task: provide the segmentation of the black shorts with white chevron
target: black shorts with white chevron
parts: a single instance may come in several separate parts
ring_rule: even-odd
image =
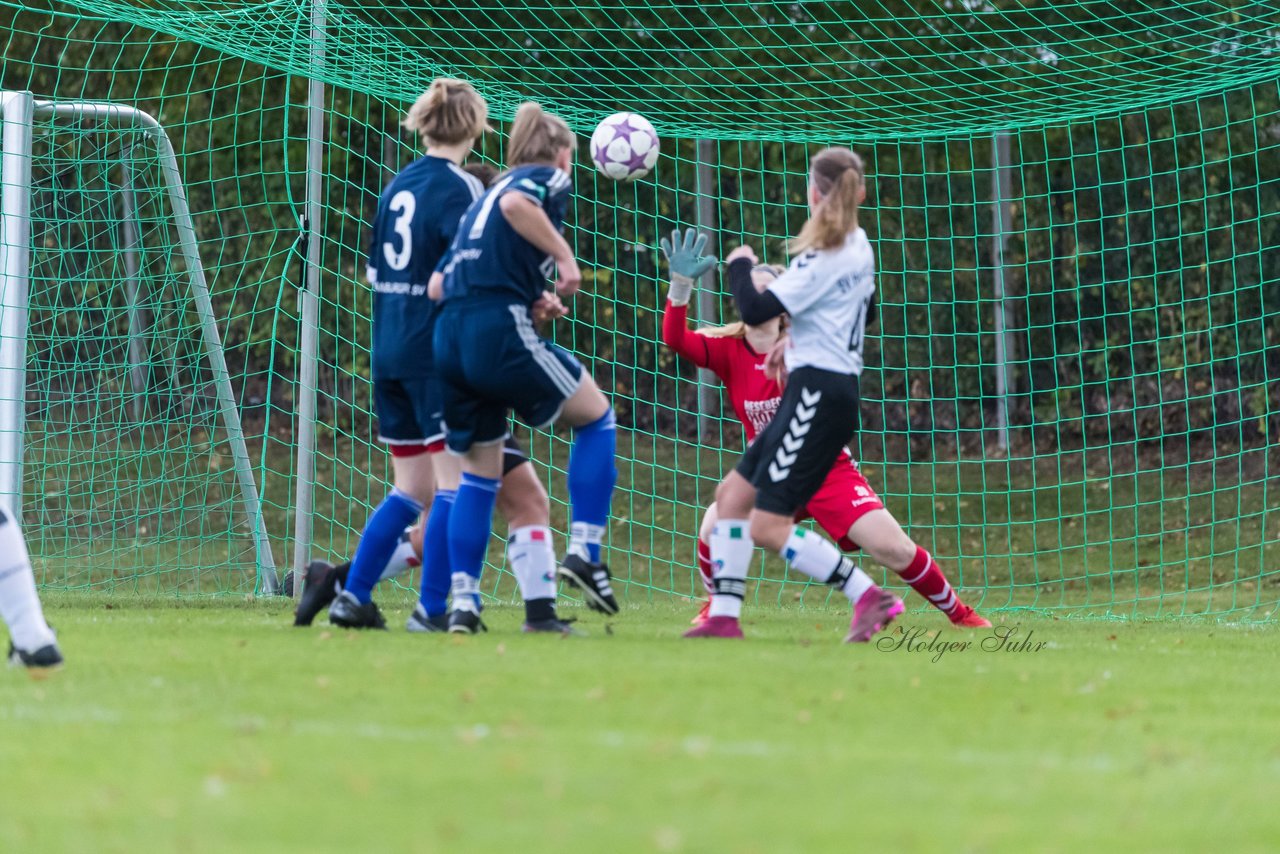
[[[747,449],[736,470],[757,488],[756,508],[768,512],[790,515],[804,507],[821,486],[840,452],[853,438],[859,426],[858,377],[805,366],[790,374],[777,414]]]

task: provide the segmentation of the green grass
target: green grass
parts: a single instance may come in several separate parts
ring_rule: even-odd
[[[514,608],[490,608],[491,634],[472,638],[410,636],[397,629],[408,603],[388,592],[391,634],[291,629],[285,603],[154,600],[74,594],[52,595],[48,615],[58,627],[70,664],[44,681],[0,672],[0,764],[9,785],[0,819],[0,850],[40,852],[261,851],[918,851],[1268,850],[1280,836],[1274,793],[1280,782],[1280,696],[1271,685],[1280,663],[1280,627],[1235,625],[1196,620],[1106,622],[1056,619],[1017,612],[993,614],[1045,647],[1033,652],[955,650],[942,654],[841,645],[846,617],[838,609],[749,608],[746,643],[680,641],[690,608],[670,601],[628,607],[607,633],[599,617],[583,616],[590,637],[567,640],[519,635]],[[985,635],[955,633],[934,613],[909,612],[902,625],[977,644]]]

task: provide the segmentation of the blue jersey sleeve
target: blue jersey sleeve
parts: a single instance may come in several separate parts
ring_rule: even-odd
[[[503,192],[518,192],[532,199],[548,211],[563,207],[572,186],[570,176],[562,170],[552,167],[538,167],[527,170],[508,185]]]

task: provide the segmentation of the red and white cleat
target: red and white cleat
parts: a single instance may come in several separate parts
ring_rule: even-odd
[[[711,603],[710,599],[706,599],[703,603],[701,608],[696,616],[691,621],[691,625],[695,626],[699,626],[706,622],[709,617],[709,611]]]
[[[872,587],[864,593],[856,604],[849,634],[845,638],[845,643],[866,643],[877,633],[887,626],[906,609],[902,600],[892,594],[877,587]]]
[[[725,616],[709,616],[705,621],[685,633],[682,637],[689,638],[744,638],[743,633],[737,618]]]
[[[969,606],[961,604],[950,617],[951,623],[958,628],[992,628],[992,623],[980,615]]]

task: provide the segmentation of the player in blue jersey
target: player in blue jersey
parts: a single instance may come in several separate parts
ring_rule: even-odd
[[[443,454],[443,436],[439,426],[429,425],[425,432],[441,437],[426,446],[426,453],[431,454],[437,488],[428,514],[403,532],[379,577],[380,581],[398,576],[422,564],[423,572],[420,601],[405,625],[412,632],[439,632],[447,629],[447,600],[452,583],[445,539],[448,515],[460,472],[460,463]],[[512,531],[532,525],[543,525],[547,496],[520,444],[512,437],[504,447],[502,485],[498,493],[497,506]],[[353,562],[349,561],[336,566],[324,560],[315,560],[306,568],[304,588],[295,613],[295,626],[308,626],[345,588]],[[480,161],[461,167],[488,188],[497,174],[497,169]],[[475,586],[467,577],[456,585],[464,596]],[[287,595],[292,595],[293,575],[290,571],[285,580]],[[430,526],[433,536],[427,542],[424,530]],[[413,447],[401,445],[401,454]]]
[[[392,448],[395,487],[369,518],[346,577],[337,580],[338,571],[321,564],[318,573],[308,572],[308,583],[295,622],[306,624],[330,598],[330,623],[349,628],[385,628],[385,622],[371,598],[372,587],[403,561],[404,529],[420,517],[427,501],[435,497],[424,530],[425,563],[421,601],[407,623],[411,631],[441,631],[446,628],[445,603],[452,579],[445,551],[450,467],[456,482],[458,465],[433,465],[433,451],[442,450],[441,405],[431,357],[436,308],[427,294],[427,282],[452,240],[463,212],[483,191],[482,183],[459,166],[487,125],[487,104],[465,81],[440,79],[410,109],[404,125],[425,137],[428,151],[396,175],[381,196],[374,222],[367,278],[374,291],[373,350],[374,405],[378,416],[380,439]],[[533,500],[534,511],[527,523],[541,523],[547,498],[531,469],[516,462],[510,479],[519,481],[516,491]],[[459,584],[453,575],[454,594],[468,599],[479,610],[478,581]]]
[[[570,169],[576,140],[564,121],[527,102],[516,113],[507,147],[508,171],[467,211],[441,272],[442,308],[434,341],[436,365],[442,382],[447,443],[452,452],[463,456],[463,471],[448,530],[452,567],[479,573],[486,552],[510,411],[535,428],[562,421],[575,429],[567,476],[572,514],[570,548],[557,573],[583,591],[588,605],[607,614],[619,611],[600,552],[616,478],[614,413],[601,391],[574,356],[537,336],[532,309],[546,297],[546,282],[555,273],[557,294],[570,297],[582,280],[572,251],[561,231],[571,193]],[[529,548],[511,560],[528,600],[553,603],[557,571],[549,527],[513,532],[513,541]],[[551,617],[527,605],[527,630]]]

